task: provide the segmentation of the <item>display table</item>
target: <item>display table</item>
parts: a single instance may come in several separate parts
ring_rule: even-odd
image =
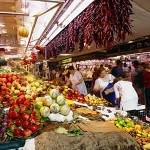
[[[55,149],[64,150],[140,150],[140,148],[139,146],[133,138],[128,134],[124,132],[117,132],[99,133],[95,133],[85,132],[82,136],[76,137],[69,137],[63,134],[59,134],[52,131],[53,132],[46,132],[27,142],[24,148],[24,150],[51,150]]]

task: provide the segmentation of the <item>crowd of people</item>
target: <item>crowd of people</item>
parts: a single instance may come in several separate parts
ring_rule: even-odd
[[[114,67],[110,67],[108,74],[102,66],[98,69],[96,68],[93,74],[93,90],[96,92],[100,92],[100,95],[110,102],[114,105],[119,105],[122,110],[128,111],[132,111],[137,109],[137,104],[142,104],[146,105],[147,115],[147,119],[150,119],[150,64],[146,63],[140,63],[137,61],[132,62],[132,66],[128,67],[126,63],[123,64],[120,60],[116,60],[116,66]]]
[[[150,64],[144,63],[140,63],[137,61],[132,62],[132,66],[128,66],[125,62],[123,65],[122,61],[118,60],[116,61],[116,65],[117,66],[113,67],[110,65],[108,66],[109,70],[109,71],[105,69],[106,68],[102,65],[101,64],[99,68],[94,68],[91,91],[96,95],[97,95],[104,98],[112,104],[113,106],[120,107],[120,109],[127,111],[132,111],[137,109],[138,104],[141,104],[146,105],[147,115],[147,116],[150,120]],[[53,79],[63,85],[66,85],[71,87],[74,89],[78,90],[81,94],[86,95],[87,95],[87,88],[80,70],[76,69],[75,70],[73,66],[69,66],[65,71],[60,69],[55,70],[57,71],[52,71]]]

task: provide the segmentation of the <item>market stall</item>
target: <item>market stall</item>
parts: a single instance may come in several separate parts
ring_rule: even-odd
[[[62,147],[62,149],[69,149],[68,145],[74,143],[72,149],[77,149],[89,147],[99,148],[103,149],[108,148],[114,149],[119,146],[122,149],[135,149],[135,150],[148,147],[150,132],[150,125],[141,121],[137,117],[141,118],[141,114],[140,111],[146,109],[139,105],[136,116],[128,116],[128,113],[111,106],[105,99],[97,97],[93,95],[82,96],[79,92],[69,88],[66,86],[59,86],[55,83],[51,82],[43,81],[30,74],[20,74],[18,71],[5,73],[8,71],[4,69],[0,74],[0,85],[1,91],[0,95],[1,109],[0,107],[1,115],[1,142],[0,146],[3,150],[11,148],[25,147],[27,149],[45,149]],[[66,143],[62,142],[66,140]],[[52,141],[54,142],[47,142]]]
[[[83,76],[88,88],[92,88],[92,79],[94,68],[104,67],[107,74],[110,70],[109,66],[114,67],[116,58],[114,56],[130,65],[132,59],[137,59],[144,62],[149,62],[149,58],[150,36],[146,34],[150,31],[149,14],[148,1],[144,0],[140,2],[137,0],[132,1],[128,0],[117,1],[105,0],[45,0],[22,0],[18,1],[6,0],[0,1],[0,34],[0,98],[0,149],[5,150],[11,149],[38,150],[51,150],[55,149],[70,150],[80,150],[84,149],[95,150],[99,149],[104,150],[150,150],[150,124],[146,120],[146,110],[145,105],[140,105],[133,111],[125,111],[119,107],[119,104],[113,105],[104,98],[92,94],[88,90],[88,94],[83,95],[74,87],[77,85],[68,86],[63,82],[57,80],[60,76],[58,68],[61,66],[65,68],[69,66],[75,66],[69,73],[74,74],[74,68],[80,70]],[[49,73],[53,71],[55,80],[51,80]],[[141,56],[136,53],[140,52],[149,51]],[[138,21],[144,20],[141,25]],[[132,54],[131,56],[122,56],[128,54]],[[146,1],[147,6],[142,5]],[[57,70],[58,76],[55,78]],[[117,102],[120,98],[115,98]]]

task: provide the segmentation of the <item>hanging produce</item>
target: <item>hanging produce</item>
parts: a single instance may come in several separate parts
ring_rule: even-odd
[[[31,62],[34,63],[37,61],[37,53],[36,52],[32,52],[31,55]]]
[[[18,32],[18,34],[22,37],[27,38],[29,36],[29,32],[28,28],[24,25],[22,26],[20,26]]]
[[[43,47],[39,45],[35,45],[35,47],[37,50],[44,51],[44,47]]]
[[[130,16],[132,13],[132,5],[129,0],[96,0],[90,5],[77,17],[60,33],[47,45],[49,53],[47,53],[47,57],[48,59],[51,57],[55,56],[55,57],[59,55],[60,51],[65,50],[66,54],[70,51],[72,52],[74,49],[74,45],[78,43],[78,50],[81,51],[83,50],[84,46],[90,46],[94,41],[96,45],[97,46],[101,47],[103,46],[108,49],[112,47],[114,45],[115,41],[124,41],[127,34],[132,36],[131,26],[132,28]]]

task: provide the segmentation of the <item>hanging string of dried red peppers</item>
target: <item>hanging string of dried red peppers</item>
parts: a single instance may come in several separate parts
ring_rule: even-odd
[[[47,45],[47,48],[49,52],[47,54],[47,58],[53,57],[57,57],[57,55],[63,51],[61,50],[65,50],[66,53],[75,49],[74,47],[75,43],[79,45],[79,51],[83,51],[84,45],[90,45],[94,41],[96,45],[101,47],[103,46],[107,48],[111,48],[114,44],[114,41],[124,41],[127,34],[132,36],[132,33],[131,26],[132,28],[130,16],[132,13],[132,6],[130,2],[130,0],[96,0],[90,5],[77,17],[60,33]]]

